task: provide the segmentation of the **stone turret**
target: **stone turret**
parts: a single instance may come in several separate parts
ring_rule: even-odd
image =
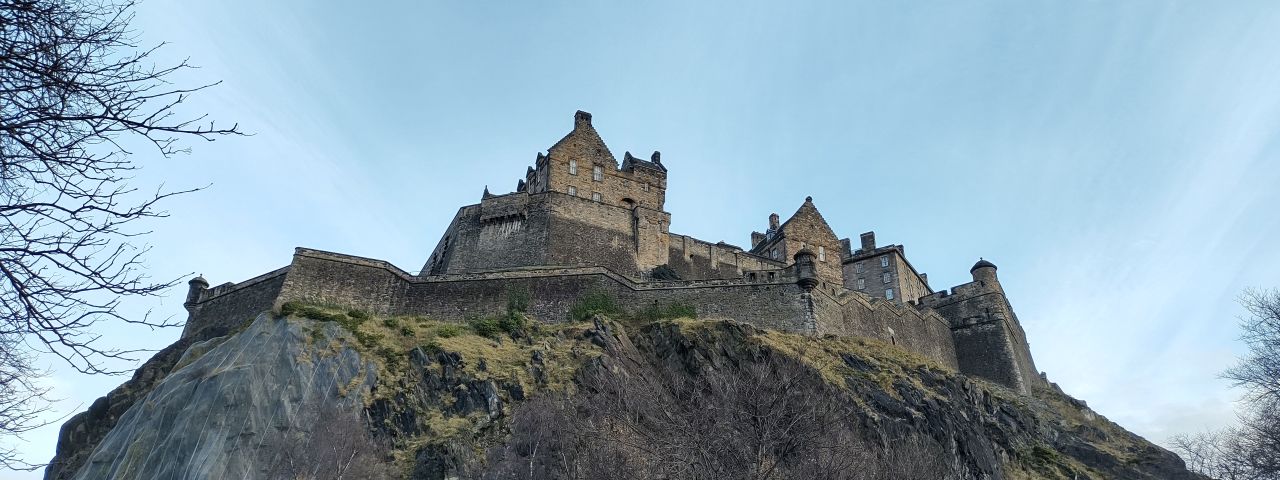
[[[196,305],[199,301],[199,298],[202,293],[210,287],[209,283],[202,276],[198,276],[188,281],[189,289],[184,303],[184,307],[189,313],[193,313]]]
[[[992,286],[999,289],[999,282],[996,273],[997,267],[992,263],[981,258],[970,270],[973,281],[985,286]]]
[[[819,283],[818,275],[814,263],[814,255],[813,251],[807,248],[801,248],[794,256],[795,265],[797,277],[797,284],[807,292],[812,291]]]

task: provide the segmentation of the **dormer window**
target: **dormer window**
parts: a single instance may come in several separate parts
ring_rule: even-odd
[[[593,180],[599,182],[603,181],[603,167],[596,164],[593,168]]]
[[[569,162],[569,175],[577,175],[578,171],[578,164],[576,159],[571,159]]]

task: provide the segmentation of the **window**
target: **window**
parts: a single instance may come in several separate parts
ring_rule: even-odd
[[[886,289],[886,299],[890,300],[894,299],[894,292],[892,288],[888,288],[890,289]]]
[[[857,262],[853,265],[855,265],[855,273],[863,273],[863,265],[861,262]]]
[[[647,182],[642,185],[642,190],[646,192],[649,191],[649,185]]]
[[[865,279],[861,278],[860,278],[858,279],[857,280],[857,289],[860,290],[865,290],[866,286],[865,283]]]
[[[888,267],[889,265],[889,258],[886,256],[880,258],[880,262],[882,267]]]
[[[571,159],[569,162],[569,175],[577,175],[578,171],[578,165],[576,159]]]
[[[603,167],[598,165],[593,166],[593,180],[598,182],[603,181]]]
[[[602,201],[602,197],[600,192],[593,192],[592,195],[592,200],[598,202]]]
[[[771,258],[775,260],[779,258],[779,251],[775,248],[771,250]]]
[[[755,282],[757,277],[756,273],[749,273],[748,276],[748,280],[751,282]]]
[[[766,275],[768,276],[768,281],[774,281],[775,279],[775,272],[770,272]]]
[[[575,186],[569,186],[568,189],[568,194],[572,196],[576,196],[577,194],[577,190]]]
[[[826,262],[825,249],[823,246],[819,246],[819,261]]]
[[[883,274],[883,283],[887,284],[891,282],[891,274],[887,272]]]

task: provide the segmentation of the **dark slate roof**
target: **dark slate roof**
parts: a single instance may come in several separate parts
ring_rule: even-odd
[[[989,267],[994,269],[998,268],[994,264],[984,259],[981,259],[971,268],[970,273],[980,268]]]

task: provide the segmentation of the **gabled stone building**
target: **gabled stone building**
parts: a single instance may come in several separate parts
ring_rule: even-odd
[[[960,371],[1022,391],[1043,381],[1035,368],[1024,333],[989,262],[979,261],[971,271],[973,282],[936,292],[907,259],[902,245],[876,246],[874,232],[862,233],[858,249],[838,236],[809,197],[785,223],[773,213],[765,232],[751,232],[749,250],[721,242],[713,243],[668,231],[672,216],[665,208],[668,169],[656,151],[645,161],[625,151],[620,164],[593,126],[590,113],[576,112],[572,131],[535,159],[511,193],[494,195],[486,187],[479,203],[461,207],[419,273],[411,274],[382,261],[298,248],[290,265],[241,283],[210,287],[202,277],[192,280],[186,305],[189,315],[185,335],[209,328],[228,329],[257,313],[293,300],[342,304],[383,314],[408,314],[455,320],[502,312],[512,290],[530,293],[530,315],[547,322],[565,321],[572,305],[587,293],[604,292],[632,310],[675,302],[695,306],[701,317],[731,319],[763,327],[810,334],[857,335],[892,343]]]

